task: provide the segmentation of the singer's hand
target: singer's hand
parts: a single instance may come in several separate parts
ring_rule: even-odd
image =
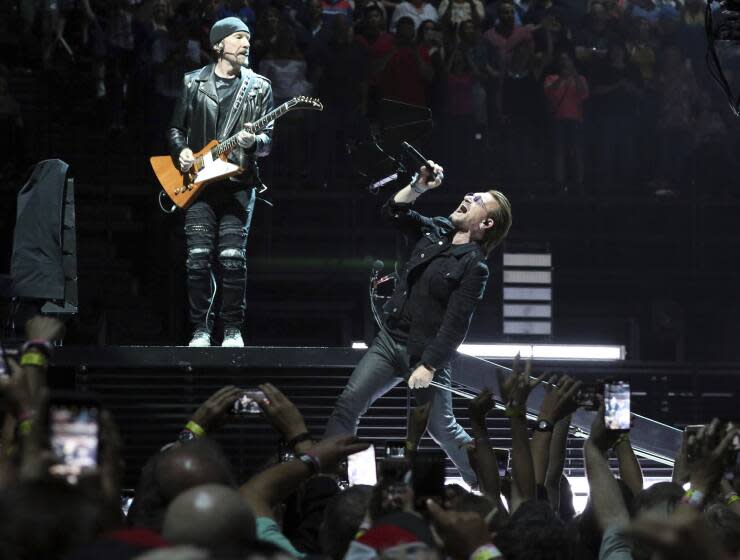
[[[245,130],[240,131],[237,137],[237,142],[242,148],[247,149],[252,147],[256,141],[256,136],[251,131],[251,123],[244,124]]]
[[[408,383],[409,388],[414,389],[420,389],[428,387],[433,379],[434,372],[423,365],[419,365],[414,371],[409,378]]]
[[[194,155],[191,149],[186,148],[181,151],[179,158],[179,163],[181,171],[184,173],[190,170],[194,162]]]
[[[428,159],[427,165],[423,166],[420,168],[418,177],[415,185],[419,188],[427,190],[436,188],[440,186],[444,178],[444,172],[443,167]],[[430,168],[434,174],[433,180],[431,177]]]

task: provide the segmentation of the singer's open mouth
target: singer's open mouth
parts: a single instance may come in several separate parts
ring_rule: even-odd
[[[462,214],[467,213],[468,209],[468,207],[464,204],[463,204],[458,208],[457,212],[462,213]]]

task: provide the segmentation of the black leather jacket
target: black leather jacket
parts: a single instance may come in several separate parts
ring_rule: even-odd
[[[219,106],[215,80],[215,64],[210,64],[200,69],[185,74],[183,91],[176,105],[170,125],[169,138],[170,153],[177,167],[180,152],[185,148],[190,148],[193,152],[197,152],[213,139],[223,140],[239,131],[245,123],[253,122],[273,109],[273,101],[271,85],[269,80],[249,69],[241,68],[240,88],[244,80],[251,80],[240,114],[231,130],[216,131],[219,110],[230,110]],[[255,184],[259,177],[256,159],[268,155],[271,148],[273,123],[256,135],[256,144],[248,150],[237,147],[229,155],[228,160],[244,168],[246,172],[231,179],[242,183]]]
[[[426,217],[411,209],[411,205],[395,203],[392,198],[383,206],[383,213],[400,228],[414,245],[411,256],[400,271],[395,291],[384,307],[384,323],[392,335],[401,323],[408,319],[407,350],[414,368],[419,363],[439,369],[449,365],[458,347],[464,339],[477,304],[483,298],[489,274],[486,257],[480,245],[474,242],[458,245],[451,244],[456,228],[446,217]]]

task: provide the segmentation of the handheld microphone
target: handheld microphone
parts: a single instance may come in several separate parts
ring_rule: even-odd
[[[433,171],[428,164],[428,160],[421,154],[411,145],[405,141],[401,143],[401,147],[410,159],[412,159],[419,167],[426,166],[429,174],[429,178],[432,180],[436,179],[436,175]]]

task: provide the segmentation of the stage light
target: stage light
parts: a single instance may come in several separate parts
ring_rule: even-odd
[[[546,344],[461,344],[458,350],[460,353],[481,358],[513,358],[518,354],[523,358],[531,358],[535,360],[589,360],[602,361],[625,360],[625,346],[595,345],[568,345]]]
[[[368,347],[366,343],[364,342],[352,342],[351,348],[354,349],[367,349]]]

